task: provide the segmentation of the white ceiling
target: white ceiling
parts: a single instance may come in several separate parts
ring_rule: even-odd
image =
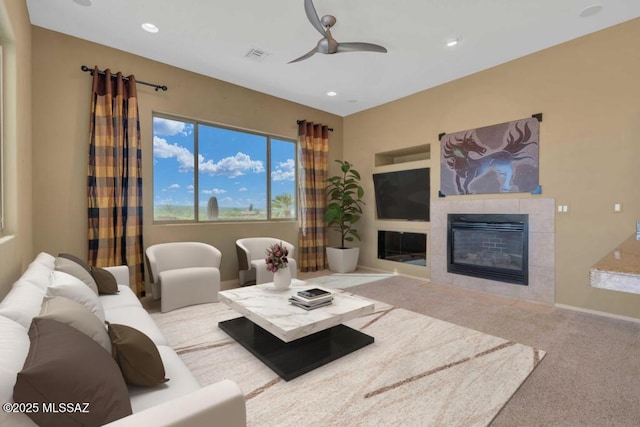
[[[319,16],[330,14],[338,19],[331,32],[339,42],[356,41],[380,44],[388,48],[388,53],[353,52],[330,55],[317,54],[305,61],[293,64],[286,63],[312,49],[321,37],[306,18],[302,0],[26,0],[32,24],[115,48],[342,116],[370,108],[640,16],[640,0],[313,0]],[[581,10],[593,4],[603,5],[602,12],[589,17],[578,17]],[[270,54],[258,62],[244,57],[252,47]],[[151,34],[140,29],[143,22],[151,22],[160,28],[159,33]],[[452,48],[445,48],[445,39],[460,37],[462,42]],[[97,64],[102,67],[119,68],[119,64]],[[328,90],[338,92],[336,97],[327,97]],[[136,74],[136,70],[122,69],[124,73]],[[135,75],[139,80],[146,80],[144,75]],[[92,3],[88,7],[77,3]]]

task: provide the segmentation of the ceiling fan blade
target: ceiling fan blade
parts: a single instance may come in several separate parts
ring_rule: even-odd
[[[319,17],[311,0],[305,0],[304,3],[305,12],[310,23],[320,32],[323,37],[326,37],[325,29],[321,23]]]
[[[295,59],[287,63],[289,64],[301,61],[307,59],[312,56],[317,52],[317,49],[315,48],[298,58]]]
[[[382,46],[370,43],[358,42],[345,42],[343,43],[338,43],[337,53],[338,52],[366,51],[374,52],[387,53],[387,49]]]

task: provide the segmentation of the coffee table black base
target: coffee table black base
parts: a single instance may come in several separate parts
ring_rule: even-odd
[[[374,338],[344,325],[338,325],[334,327],[294,341],[286,343],[244,317],[219,322],[219,327],[243,346],[286,381],[290,380],[348,354],[368,345],[374,342]]]

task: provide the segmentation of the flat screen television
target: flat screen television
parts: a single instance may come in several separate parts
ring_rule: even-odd
[[[378,219],[408,220],[415,221],[430,221],[430,168],[425,168],[406,170],[373,174],[375,200]]]

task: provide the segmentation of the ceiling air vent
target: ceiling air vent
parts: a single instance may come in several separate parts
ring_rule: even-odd
[[[269,56],[269,53],[263,50],[255,48],[251,48],[245,55],[245,58],[247,58],[253,61],[258,62],[262,61],[264,59],[268,56]]]

